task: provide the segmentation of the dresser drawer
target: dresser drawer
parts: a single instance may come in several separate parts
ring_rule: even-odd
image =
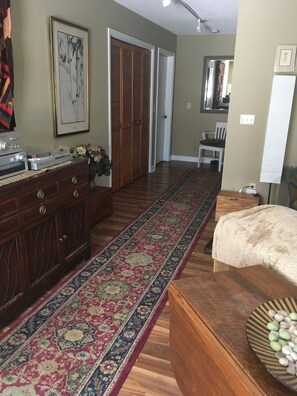
[[[88,179],[88,174],[86,170],[84,169],[80,170],[79,168],[75,169],[74,169],[72,173],[68,176],[60,180],[59,181],[59,189],[62,191],[66,189],[78,186],[83,183]]]
[[[20,201],[20,206],[21,210],[25,209],[33,205],[33,206],[39,203],[42,203],[46,201],[50,198],[55,196],[58,193],[57,184],[56,182],[50,182],[52,183],[44,184],[46,183],[38,185],[34,184],[33,183],[31,190],[30,190],[26,192],[21,196]]]
[[[37,220],[40,220],[50,215],[54,212],[56,211],[59,206],[59,201],[58,197],[55,197],[55,198],[36,204],[31,208],[22,212],[22,218],[23,224],[27,224]]]
[[[88,192],[88,183],[83,183],[67,189],[61,191],[61,195],[62,205],[67,205],[65,204],[73,203],[83,197],[87,196]]]

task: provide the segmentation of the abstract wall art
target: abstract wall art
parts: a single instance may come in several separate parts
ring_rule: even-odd
[[[70,23],[51,16],[50,21],[51,54],[53,90],[53,106],[55,137],[71,134],[85,132],[89,131],[89,114],[88,91],[88,29]]]

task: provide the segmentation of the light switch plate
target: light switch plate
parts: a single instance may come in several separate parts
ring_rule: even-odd
[[[240,117],[240,124],[253,125],[254,125],[255,115],[243,114],[241,114]]]

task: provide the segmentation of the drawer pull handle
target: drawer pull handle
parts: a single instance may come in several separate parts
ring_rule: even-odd
[[[44,191],[42,189],[38,191],[37,194],[37,198],[39,199],[43,199],[45,195]]]
[[[78,198],[79,197],[79,193],[78,190],[74,190],[73,194],[74,198]]]
[[[78,180],[76,176],[73,176],[72,179],[71,178],[73,184],[77,184]]]
[[[42,205],[41,207],[40,205],[39,212],[42,216],[43,215],[46,214],[47,210],[46,206]]]
[[[58,241],[63,242],[65,240],[67,240],[68,236],[66,234],[64,235],[58,239],[60,240]]]

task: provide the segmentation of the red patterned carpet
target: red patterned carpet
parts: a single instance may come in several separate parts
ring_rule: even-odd
[[[167,299],[167,289],[171,280],[179,276],[209,217],[213,211],[216,196],[220,189],[221,175],[216,172],[206,175],[196,169],[188,171],[141,215],[120,234],[69,279],[58,287],[42,304],[33,309],[29,317],[17,324],[0,341],[0,394],[5,396],[10,395],[42,395],[46,396],[77,395],[116,395],[120,387],[133,364]]]

